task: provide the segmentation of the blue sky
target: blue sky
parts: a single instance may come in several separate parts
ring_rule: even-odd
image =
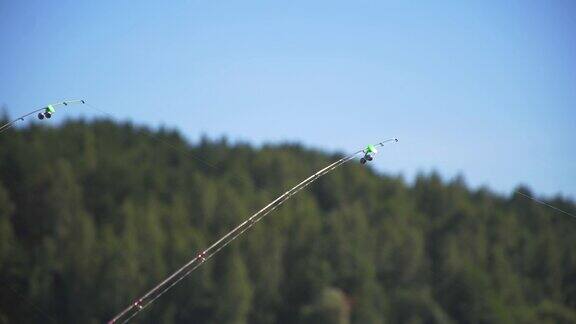
[[[193,141],[203,134],[215,137],[222,135],[256,144],[294,141],[329,151],[349,151],[368,143],[396,135],[401,143],[387,147],[375,164],[377,169],[411,179],[420,171],[438,170],[447,179],[461,173],[472,187],[486,185],[498,192],[509,193],[519,182],[546,196],[559,193],[576,198],[576,56],[576,5],[571,1],[430,1],[414,2],[400,1],[179,1],[168,2],[128,1],[31,1],[0,1],[0,101],[13,117],[53,101],[69,98],[84,98],[122,120],[131,120],[139,124],[177,128]],[[67,116],[101,117],[93,110],[81,108],[67,112]]]

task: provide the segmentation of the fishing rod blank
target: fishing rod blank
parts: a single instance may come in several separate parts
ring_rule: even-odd
[[[112,324],[119,322],[124,323],[127,322],[182,280],[225,247],[267,215],[273,211],[297,193],[302,190],[322,176],[327,174],[358,156],[360,154],[366,154],[372,151],[367,148],[359,150],[354,153],[340,159],[323,168],[285,192],[230,231],[204,250],[199,253],[191,260],[164,280],[133,302],[107,323]],[[398,142],[397,138],[391,138],[374,145],[372,147],[380,147],[390,142]]]
[[[69,100],[50,104],[42,108],[37,109],[26,114],[20,117],[1,126],[0,127],[0,133],[1,133],[12,127],[19,121],[24,121],[24,117],[25,118],[32,115],[38,114],[37,116],[40,120],[47,119],[51,118],[56,111],[56,107],[62,106],[66,106],[79,103],[84,104],[86,103],[85,100],[80,99],[78,100]]]

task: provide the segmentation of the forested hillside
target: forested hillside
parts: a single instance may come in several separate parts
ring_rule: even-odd
[[[400,178],[377,174],[370,168],[354,162],[321,179],[280,208],[136,317],[139,323],[576,323],[576,220],[518,195],[508,197],[485,190],[470,190],[461,178],[447,181],[434,174],[422,174],[412,185]],[[218,237],[285,190],[338,157],[292,144],[266,146],[257,149],[249,145],[205,140],[190,145],[176,131],[153,131],[132,125],[103,120],[67,122],[57,129],[32,126],[0,134],[0,323],[100,323],[107,320]],[[558,198],[547,202],[576,214],[575,203]],[[529,194],[538,194],[526,188],[518,189]]]

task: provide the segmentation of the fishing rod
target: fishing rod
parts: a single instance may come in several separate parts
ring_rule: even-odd
[[[38,119],[42,120],[45,119],[50,119],[56,111],[56,107],[62,106],[66,106],[79,103],[83,104],[87,103],[82,98],[77,100],[70,100],[49,104],[46,106],[32,111],[20,117],[1,126],[0,127],[0,133],[4,132],[15,125],[19,121],[24,121],[25,118],[32,115],[37,114]]]
[[[140,312],[149,306],[157,299],[224,248],[263,218],[276,209],[293,196],[321,177],[327,174],[363,153],[362,164],[372,160],[377,152],[376,147],[381,147],[390,142],[398,142],[398,138],[391,138],[373,145],[369,145],[365,148],[357,151],[334,162],[313,174],[279,196],[267,205],[253,214],[248,218],[208,247],[199,253],[187,263],[151,289],[120,312],[108,322],[109,324],[122,323],[126,323]]]

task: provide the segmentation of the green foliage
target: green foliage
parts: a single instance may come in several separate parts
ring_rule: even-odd
[[[314,301],[311,305],[304,307],[302,313],[302,323],[313,323],[322,324],[326,323],[335,324],[346,324],[350,322],[350,306],[346,296],[342,291],[336,288],[324,288],[319,296]]]
[[[224,257],[215,260],[213,279],[215,283],[213,294],[216,302],[214,304],[214,323],[247,323],[248,314],[250,310],[252,301],[252,289],[249,281],[246,267],[240,255],[236,251],[238,250],[233,248],[229,251],[222,253]]]
[[[136,318],[145,323],[576,323],[576,292],[576,222],[517,195],[507,198],[483,189],[469,190],[461,177],[446,183],[438,174],[420,175],[412,186],[402,179],[375,174],[371,169],[355,164],[339,169],[296,196],[160,298]],[[105,321],[195,255],[214,240],[288,188],[335,158],[294,144],[268,145],[259,149],[240,143],[232,145],[225,139],[214,141],[204,138],[194,146],[186,143],[178,133],[163,129],[156,132],[127,123],[70,121],[58,128],[33,127],[10,130],[0,136],[0,310],[0,322],[49,322],[30,302],[60,322],[93,323]],[[557,197],[550,202],[575,213],[575,202]],[[207,159],[207,165],[191,156]]]
[[[5,268],[5,264],[8,263],[13,249],[13,245],[15,244],[13,231],[11,217],[14,211],[14,207],[9,198],[8,193],[4,187],[0,184],[0,252],[0,271]]]
[[[576,323],[576,312],[572,307],[572,309],[560,304],[545,300],[537,307],[536,311],[538,318],[538,322],[543,323],[554,323],[561,324]]]

